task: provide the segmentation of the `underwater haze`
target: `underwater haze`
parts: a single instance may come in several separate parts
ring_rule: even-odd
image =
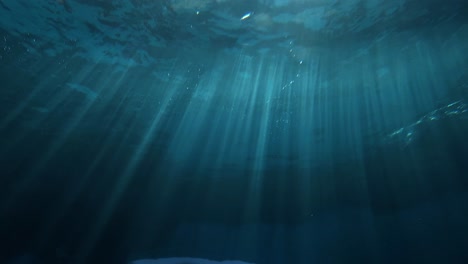
[[[188,264],[435,263],[468,263],[468,1],[461,0],[33,0],[0,0],[0,239],[0,263],[15,264],[105,264]]]

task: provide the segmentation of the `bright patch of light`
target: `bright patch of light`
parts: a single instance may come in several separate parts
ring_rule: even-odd
[[[253,12],[249,12],[247,13],[243,16],[242,16],[240,20],[244,20],[252,16],[250,15],[253,15]]]

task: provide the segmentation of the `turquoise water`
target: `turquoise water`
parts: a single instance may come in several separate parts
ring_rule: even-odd
[[[468,43],[467,4],[462,1],[369,0],[341,1],[260,0],[254,1],[213,0],[119,1],[51,0],[47,1],[3,0],[0,4],[0,233],[5,245],[0,254],[1,263],[127,263],[140,259],[159,259],[157,263],[207,263],[211,261],[236,260],[251,263],[463,263],[468,260],[467,192],[468,130]]]

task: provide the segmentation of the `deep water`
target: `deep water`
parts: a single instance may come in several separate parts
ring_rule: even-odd
[[[468,52],[468,4],[463,1],[369,0],[332,1],[270,0],[240,0],[94,1],[74,0],[46,1],[4,0],[0,2],[0,239],[0,263],[18,264],[73,263],[129,263],[134,260],[185,257],[215,260],[237,260],[255,264],[324,263],[468,263]]]

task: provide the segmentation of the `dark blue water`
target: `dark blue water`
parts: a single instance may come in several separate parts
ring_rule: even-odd
[[[159,259],[140,263],[217,263],[227,259],[259,264],[318,263],[468,263],[468,37],[468,5],[465,1],[301,0],[168,0],[112,1],[50,0],[46,1],[2,0],[0,4],[0,249],[0,263],[128,263],[140,259]]]

